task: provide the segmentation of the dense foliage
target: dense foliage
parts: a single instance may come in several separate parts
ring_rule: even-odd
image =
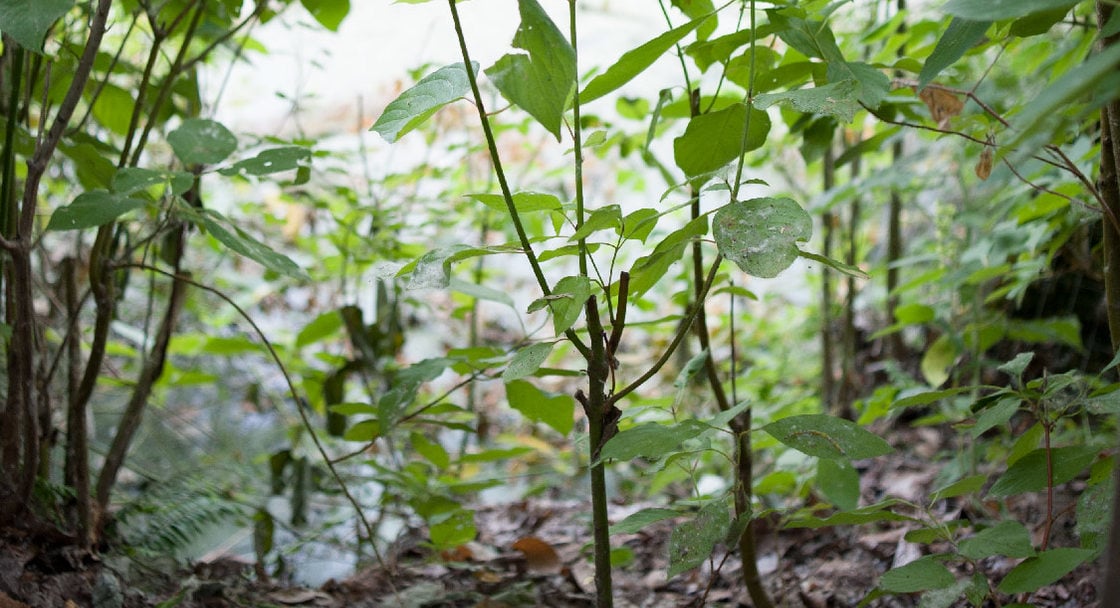
[[[743,559],[743,588],[755,606],[773,606],[755,567],[755,521],[795,527],[854,526],[905,520],[927,555],[886,572],[868,598],[921,593],[924,606],[979,605],[1037,591],[1105,553],[1115,457],[1115,351],[1120,335],[1120,196],[1119,22],[1112,0],[960,0],[907,7],[906,1],[663,1],[664,28],[616,58],[581,54],[579,3],[520,1],[510,51],[488,66],[478,62],[460,12],[494,10],[483,3],[448,3],[445,29],[462,53],[447,65],[423,66],[371,125],[380,139],[341,147],[328,137],[239,134],[215,120],[223,69],[267,50],[251,34],[289,9],[286,1],[0,0],[1,262],[3,266],[5,401],[0,437],[0,524],[58,528],[85,548],[112,541],[135,553],[182,551],[214,524],[248,526],[261,571],[279,571],[298,543],[330,538],[376,561],[402,527],[422,525],[433,550],[452,550],[475,538],[474,508],[480,496],[583,495],[589,503],[598,604],[612,605],[611,566],[627,560],[610,536],[683,515],[670,540],[670,578],[735,549]],[[903,424],[933,426],[948,435],[934,492],[924,500],[861,500],[861,464],[901,448],[888,431]],[[350,13],[349,0],[300,0],[319,26],[336,31]],[[606,518],[610,494],[657,503],[617,523]],[[1086,486],[1073,514],[1054,511],[1053,488],[1072,481]],[[1045,513],[1027,521],[1008,506],[1018,495],[1047,494]],[[1065,516],[1076,520],[1076,545],[1054,547],[1050,530]],[[1023,560],[1006,574],[988,572],[993,555]]]

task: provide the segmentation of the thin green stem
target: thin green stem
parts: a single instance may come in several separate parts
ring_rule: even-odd
[[[496,140],[487,115],[474,69],[470,57],[455,0],[448,0],[450,10],[474,102],[484,134],[489,152],[508,213],[535,278],[544,296],[550,296],[552,292],[546,279],[515,205],[497,147]],[[590,350],[570,328],[565,334],[585,359],[591,356]]]
[[[582,167],[583,163],[582,148],[581,107],[578,83],[574,90],[573,107],[573,123],[571,127],[574,152],[574,179],[576,211],[576,227],[577,231],[583,226],[585,213],[585,203]],[[570,44],[573,50],[573,61],[578,80],[578,48],[576,0],[569,0]],[[588,276],[587,252],[586,238],[580,238],[578,242],[579,256],[579,271],[582,276]]]

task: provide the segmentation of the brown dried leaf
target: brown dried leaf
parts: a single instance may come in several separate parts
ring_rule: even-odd
[[[561,561],[555,549],[547,542],[537,537],[531,536],[526,536],[513,543],[512,548],[521,552],[524,556],[529,570],[536,572],[559,572]]]
[[[947,125],[950,118],[960,114],[965,104],[954,94],[941,88],[927,87],[919,91],[919,97],[927,106],[934,121],[943,128]]]
[[[985,146],[981,153],[979,160],[975,168],[976,175],[982,180],[987,180],[991,173],[993,160],[992,146]]]

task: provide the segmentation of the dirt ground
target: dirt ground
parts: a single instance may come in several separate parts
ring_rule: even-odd
[[[478,538],[452,554],[434,555],[421,549],[422,529],[398,542],[385,567],[368,567],[344,580],[331,580],[316,589],[281,584],[254,573],[253,565],[228,559],[176,569],[169,564],[137,563],[81,551],[52,539],[18,530],[0,531],[0,608],[139,608],[306,607],[509,608],[533,606],[593,607],[593,570],[588,558],[589,508],[581,502],[536,500],[477,509]],[[824,608],[858,606],[885,570],[917,558],[929,549],[904,539],[913,522],[895,522],[825,528],[780,528],[776,519],[756,521],[759,541],[759,569],[775,604],[784,608]],[[634,534],[612,536],[613,544],[632,549],[632,560],[613,571],[617,607],[750,606],[740,580],[741,561],[719,548],[707,564],[668,580],[668,539],[677,521],[663,519]],[[936,472],[930,456],[941,450],[940,436],[933,428],[893,432],[891,440],[906,444],[893,455],[865,462],[860,486],[864,503],[890,496],[921,502],[927,495]],[[1093,563],[1081,566],[1057,582],[1025,597],[1000,596],[998,606],[1019,602],[1040,608],[1095,608],[1100,565]],[[1057,489],[1051,547],[1077,547],[1072,507],[1085,482],[1076,480]],[[1043,496],[1021,495],[1005,505],[1033,532],[1038,547],[1045,504]],[[941,514],[946,520],[982,518],[981,505],[943,504]],[[1018,560],[989,558],[978,563],[994,586]],[[920,606],[917,595],[893,595],[871,600],[868,606],[891,607]],[[644,505],[611,506],[611,521],[616,522]],[[974,574],[957,569],[958,580]],[[969,606],[961,599],[951,606]]]

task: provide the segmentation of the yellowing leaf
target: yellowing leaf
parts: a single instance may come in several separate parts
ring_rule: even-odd
[[[950,118],[960,114],[965,104],[954,94],[941,88],[928,87],[920,90],[919,97],[929,109],[933,120],[942,128],[946,127]]]

